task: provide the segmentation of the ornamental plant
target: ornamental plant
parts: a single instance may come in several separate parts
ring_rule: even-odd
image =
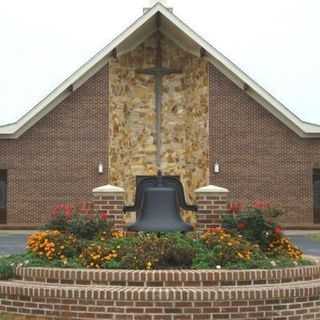
[[[49,221],[44,227],[45,230],[57,230],[61,232],[72,234],[76,237],[83,240],[92,240],[97,237],[103,234],[105,238],[111,237],[111,232],[113,225],[113,221],[109,217],[109,212],[104,212],[97,214],[93,211],[90,205],[73,206],[64,204],[61,204],[56,206],[53,210]]]
[[[229,206],[229,214],[224,215],[222,225],[226,229],[234,233],[238,233],[244,237],[248,241],[260,246],[262,250],[266,250],[271,242],[278,236],[282,234],[282,228],[272,220],[265,217],[275,217],[280,215],[282,211],[281,209],[273,208],[267,203],[260,201],[256,201],[245,208],[242,206],[231,204]]]
[[[283,236],[281,227],[271,220],[269,216],[276,216],[280,211],[261,201],[257,201],[246,207],[240,202],[229,203],[229,214],[223,217],[223,227],[211,228],[204,232],[176,233],[128,233],[111,229],[113,225],[107,212],[96,215],[87,205],[77,208],[67,205],[60,205],[55,208],[52,214],[52,218],[46,226],[47,230],[37,232],[28,238],[28,251],[26,255],[19,257],[19,261],[28,261],[29,266],[41,266],[75,268],[152,270],[157,269],[208,269],[213,268],[238,269],[291,267],[311,263],[302,259],[302,252],[287,239]],[[14,274],[17,263],[6,259],[0,259],[0,277],[8,278]]]
[[[89,268],[94,268],[99,269],[103,267],[106,263],[112,263],[118,256],[117,249],[121,248],[119,246],[116,248],[111,248],[104,243],[100,243],[94,242],[88,245],[89,246],[84,247],[79,257],[80,262],[84,267]]]
[[[37,232],[29,236],[27,243],[27,248],[36,256],[49,260],[59,259],[66,262],[70,258],[74,257],[76,254],[76,239],[73,235],[69,234],[65,234],[57,230],[50,230],[44,231]]]
[[[303,252],[290,241],[286,238],[278,234],[269,244],[267,250],[267,254],[272,257],[283,256],[288,257],[296,261],[302,259]]]
[[[159,234],[153,233],[141,233],[136,236],[131,238],[131,241],[125,246],[124,246],[120,252],[121,258],[121,265],[123,268],[136,269],[145,269],[149,270],[154,269],[175,268],[190,268],[192,264],[192,260],[195,255],[195,248],[192,244],[193,240],[185,235],[178,233]]]
[[[254,253],[260,250],[258,246],[251,244],[240,235],[235,234],[223,228],[218,227],[216,228],[211,228],[202,234],[200,238],[205,247],[200,249],[194,262],[194,267],[199,268],[215,268],[219,267],[244,261],[250,261],[252,258]]]

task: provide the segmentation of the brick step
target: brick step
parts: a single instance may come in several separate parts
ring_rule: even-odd
[[[152,287],[133,287],[90,285],[74,285],[62,286],[58,284],[48,284],[35,282],[16,280],[10,281],[0,281],[0,296],[8,295],[13,296],[37,297],[42,298],[47,297],[65,299],[72,299],[76,298],[87,299],[141,300],[152,299],[169,300],[174,296],[199,298],[200,295],[202,300],[219,299],[231,299],[237,297],[243,297],[243,295],[259,297],[278,298],[291,291],[296,296],[303,296],[316,290],[318,295],[320,294],[320,280],[316,281],[303,281],[290,284],[240,286],[220,287],[191,287],[187,288],[179,287],[172,288]]]
[[[31,267],[27,268],[23,267],[16,270],[17,278],[22,280],[40,282],[51,284],[74,285],[98,285],[111,286],[134,287],[212,287],[237,286],[277,284],[303,281],[316,280],[320,279],[320,264],[315,265],[291,268],[264,270],[156,270],[152,271],[144,270],[107,270],[85,269],[36,268]]]
[[[68,320],[74,319],[155,320],[176,320],[248,319],[303,319],[299,315],[304,315],[303,318],[313,319],[320,315],[320,280],[299,282],[290,284],[263,285],[199,288],[185,288],[181,287],[171,288],[147,287],[98,286],[90,285],[73,285],[49,284],[17,280],[0,282],[0,311],[27,316],[33,319],[43,315],[43,319]]]
[[[184,289],[197,290],[203,290],[201,289],[210,290],[228,290],[236,288],[241,289],[245,289],[249,290],[253,288],[255,289],[268,288],[273,288],[276,286],[280,288],[290,288],[294,287],[305,286],[307,281],[298,281],[292,282],[279,284],[267,284],[232,286],[234,285],[229,286],[211,287],[212,286],[202,287],[162,287],[156,286],[154,287],[150,286],[146,287],[136,286],[125,287],[130,288],[141,290],[142,289],[158,289],[167,290],[180,288]],[[3,283],[10,283],[20,285],[24,287],[29,287],[50,288],[50,289],[62,287],[60,283],[48,283],[36,281],[29,281],[17,279],[13,279],[8,281],[0,281],[0,285]],[[123,289],[123,286],[112,286],[101,284],[92,284],[88,285],[82,284],[72,284],[65,286],[62,288],[73,289],[104,289],[108,288],[113,289]],[[320,285],[320,279],[312,281],[316,286]]]

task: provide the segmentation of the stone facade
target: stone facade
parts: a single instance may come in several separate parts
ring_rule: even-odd
[[[156,119],[155,108],[154,81],[153,77],[137,73],[135,70],[154,66],[156,54],[156,37],[152,37],[134,50],[110,63],[110,109],[109,113],[110,123],[110,146],[109,150],[110,168],[110,183],[124,188],[127,193],[127,200],[132,203],[135,187],[135,180],[137,175],[153,175],[157,173],[156,163],[155,127]],[[208,183],[208,144],[198,142],[208,140],[208,67],[206,62],[202,59],[194,57],[183,51],[168,40],[162,37],[161,43],[164,66],[182,70],[182,74],[173,74],[163,78],[163,103],[161,115],[162,149],[161,157],[163,173],[167,175],[176,175],[180,176],[185,186],[188,199],[193,198],[193,190]]]

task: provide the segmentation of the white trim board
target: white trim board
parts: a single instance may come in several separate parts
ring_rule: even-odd
[[[112,55],[113,50],[123,46],[123,42],[146,23],[159,13],[177,28],[188,38],[195,42],[205,53],[205,57],[209,61],[237,85],[241,88],[246,90],[247,94],[249,95],[264,107],[272,114],[302,138],[320,138],[320,125],[308,123],[299,118],[265,90],[222,54],[192,30],[168,9],[159,2],[150,9],[110,43],[56,88],[45,98],[26,114],[14,123],[0,126],[0,139],[17,139],[26,131],[52,110],[62,101],[89,78],[104,66]],[[127,51],[124,48],[123,52]]]

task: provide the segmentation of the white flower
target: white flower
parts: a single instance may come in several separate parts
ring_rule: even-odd
[[[218,265],[217,264],[216,269],[221,269],[221,267],[222,266]]]
[[[298,264],[298,262],[297,261],[292,262],[295,263],[293,264],[297,266]]]
[[[268,236],[269,236],[269,232],[265,232],[265,235]]]
[[[276,266],[276,262],[275,261],[271,261],[271,265],[274,266]]]
[[[25,260],[24,262],[25,264],[29,264],[29,260]]]

